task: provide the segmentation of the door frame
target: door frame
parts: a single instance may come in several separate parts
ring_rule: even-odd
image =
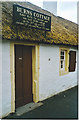
[[[32,46],[32,88],[33,98],[33,102],[35,102],[35,103],[39,101],[39,45],[37,44],[33,44],[22,42],[24,43],[20,42],[10,42],[10,67],[11,81],[11,113],[14,112],[15,112],[15,50],[14,46],[17,45],[21,45]]]

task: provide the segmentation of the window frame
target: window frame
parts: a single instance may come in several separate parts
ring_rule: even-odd
[[[64,75],[69,73],[69,48],[59,48],[59,73],[60,77],[62,75]],[[61,51],[64,51],[64,68],[62,70],[61,67]]]

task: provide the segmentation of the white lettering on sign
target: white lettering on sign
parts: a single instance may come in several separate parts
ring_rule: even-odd
[[[25,17],[26,15],[22,13],[19,13],[19,15]]]
[[[22,14],[22,8],[18,7],[17,8],[17,12],[21,12]]]
[[[48,16],[44,16],[44,19],[49,21],[49,17]]]
[[[13,14],[14,20],[13,18],[14,23],[21,24],[19,25],[24,25],[29,27],[29,26],[33,28],[39,28],[43,30],[47,30],[50,31],[51,29],[51,16],[49,16],[45,14],[39,13],[41,12],[34,11],[28,8],[24,8],[24,7],[18,5],[14,5],[13,10],[14,10]]]
[[[48,20],[51,19],[47,16],[43,15],[39,13],[34,12],[33,16],[34,14],[34,18],[35,17],[46,20],[50,21]]]
[[[32,11],[24,9],[24,13],[27,14],[31,15],[32,17]]]

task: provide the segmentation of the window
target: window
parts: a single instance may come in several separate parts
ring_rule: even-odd
[[[60,56],[61,62],[61,70],[64,70],[65,68],[65,51],[61,50]]]
[[[74,72],[76,67],[76,51],[69,51],[69,49],[67,48],[60,48],[60,63],[59,74],[62,75],[67,74],[69,72]]]
[[[68,68],[69,62],[69,58],[68,54],[69,56],[68,52],[69,54],[69,49],[61,48],[60,51],[60,68],[59,72],[60,70],[60,75],[63,75],[68,73]]]

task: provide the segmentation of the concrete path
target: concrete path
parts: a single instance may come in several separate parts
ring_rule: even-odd
[[[23,114],[33,110],[34,109],[35,109],[40,106],[44,104],[42,102],[36,103],[32,102],[30,103],[16,109],[16,115],[19,116],[23,115]]]
[[[78,117],[78,112],[77,114],[78,110],[77,112],[78,108],[78,95],[77,97],[78,88],[76,87],[73,88],[68,90],[52,97],[41,102],[43,103],[43,104],[37,108],[34,108],[36,109],[30,111],[30,112],[25,113],[19,116],[15,113],[16,114],[10,114],[10,115],[6,117],[6,119],[11,118],[23,118],[21,119],[26,118],[32,118],[30,119],[38,118],[42,118],[40,119],[44,118],[47,119],[45,118],[50,118],[54,119],[52,118],[58,119],[62,119],[60,118],[66,119],[64,118],[69,119],[67,118],[75,119],[73,118],[77,119]]]

